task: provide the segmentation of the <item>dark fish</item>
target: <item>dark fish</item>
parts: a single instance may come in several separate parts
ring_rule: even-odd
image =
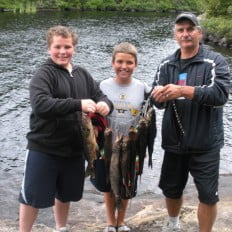
[[[148,167],[153,167],[152,161],[152,157],[154,146],[154,144],[157,132],[156,121],[156,113],[154,108],[151,104],[145,116],[147,123],[147,136],[148,142],[147,140],[148,154],[149,158],[148,163]]]
[[[115,202],[116,208],[120,209],[122,207],[122,203],[120,193],[120,177],[119,162],[121,150],[122,136],[117,136],[116,139],[113,144],[111,160],[110,167],[110,181],[112,193],[114,194],[115,198]]]
[[[128,153],[128,180],[128,186],[130,190],[130,195],[131,197],[134,191],[136,176],[137,175],[136,171],[136,167],[135,165],[136,161],[136,157],[138,154],[137,148],[138,134],[135,128],[134,127],[130,127],[128,135],[129,135],[128,147],[127,145]]]
[[[110,182],[109,172],[110,170],[110,166],[112,151],[112,129],[110,128],[106,128],[104,132],[104,156],[106,171],[106,183],[109,184]]]
[[[148,130],[146,119],[143,117],[141,117],[138,123],[137,131],[138,135],[137,144],[138,153],[139,161],[139,168],[138,175],[141,175],[143,172],[144,160],[146,156],[147,143],[148,139],[147,134],[148,136]]]
[[[144,142],[145,142],[148,153],[149,158],[148,163],[148,167],[151,167],[151,169],[153,165],[152,162],[152,158],[153,150],[155,139],[157,133],[156,120],[156,113],[151,100],[151,97],[148,97],[143,106],[141,119],[140,119],[138,127],[142,124],[144,125],[145,123],[146,127],[146,136],[143,138],[146,139],[146,143],[144,140],[140,143],[142,147],[142,151],[143,153],[144,146]],[[141,132],[138,132],[138,134],[141,134]]]
[[[98,147],[92,123],[90,118],[88,114],[84,114],[83,112],[82,117],[82,128],[83,136],[85,140],[85,157],[88,163],[85,175],[86,177],[90,175],[90,176],[95,177],[94,170],[94,164],[93,166],[94,160],[98,159],[97,158],[97,153]]]
[[[129,137],[127,136],[123,136],[122,146],[122,150],[120,160],[120,164],[122,180],[122,184],[121,188],[125,188],[120,190],[124,192],[125,192],[125,197],[130,197],[129,184],[129,175],[128,170],[129,172],[128,165],[130,156],[129,147]]]

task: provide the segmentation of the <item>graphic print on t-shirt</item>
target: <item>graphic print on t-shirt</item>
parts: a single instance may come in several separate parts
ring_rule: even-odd
[[[126,100],[126,95],[121,93],[120,95],[119,93],[119,100],[115,100],[113,101],[115,110],[119,113],[117,114],[126,114],[124,113],[128,111],[130,112],[132,116],[137,116],[139,113],[140,112],[139,109],[135,108],[131,103],[131,102]],[[127,116],[129,115],[124,115]]]
[[[180,73],[178,79],[178,85],[182,86],[186,86],[187,80],[187,73]],[[177,99],[186,99],[184,97],[180,97]]]
[[[178,81],[178,85],[185,86],[186,86],[187,78],[187,73],[180,73],[179,76]]]

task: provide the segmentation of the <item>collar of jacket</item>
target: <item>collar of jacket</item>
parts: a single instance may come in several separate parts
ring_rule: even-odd
[[[57,68],[64,70],[68,72],[68,70],[61,66],[57,64],[50,58],[48,58],[44,64],[47,65],[51,65]],[[71,71],[73,71],[78,67],[75,65],[73,65],[73,70]]]
[[[197,62],[203,62],[204,60],[204,56],[203,47],[204,46],[200,45],[198,52],[195,57],[194,56],[192,62],[196,63]],[[176,50],[174,54],[170,57],[170,61],[169,64],[178,65],[179,65],[180,55],[180,48]]]

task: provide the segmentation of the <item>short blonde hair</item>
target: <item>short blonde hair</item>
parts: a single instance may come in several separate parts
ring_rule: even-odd
[[[54,35],[55,36],[62,36],[64,38],[72,38],[72,42],[74,46],[77,44],[78,40],[78,35],[73,31],[69,28],[65,26],[57,25],[59,26],[56,26],[49,28],[46,34],[46,39],[48,47],[50,47],[51,44],[53,40]]]
[[[137,63],[137,51],[136,47],[132,44],[127,42],[123,42],[115,46],[113,52],[112,57],[112,61],[114,62],[116,54],[119,53],[124,53],[129,54],[133,56],[135,60],[136,65]]]

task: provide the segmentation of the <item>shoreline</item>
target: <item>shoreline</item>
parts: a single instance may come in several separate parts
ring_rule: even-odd
[[[125,222],[131,227],[133,232],[148,232],[161,231],[162,226],[166,223],[167,217],[164,200],[162,194],[152,194],[148,193],[139,195],[131,200],[129,203]],[[68,223],[71,232],[101,232],[105,226],[105,212],[102,193],[96,194],[95,189],[85,192],[82,200],[71,204],[70,213]],[[232,206],[232,197],[230,184],[232,180],[232,175],[221,175],[220,177],[219,192],[220,200],[218,204],[218,213],[213,232],[232,232],[231,224],[232,212],[231,210]],[[182,208],[180,221],[181,221],[183,231],[190,232],[197,232],[197,218],[196,214],[198,201],[195,187],[191,180],[190,180],[186,188],[184,195],[184,203]],[[53,220],[52,209],[50,208],[40,211],[38,219],[33,228],[32,232],[52,232]],[[17,232],[18,220],[0,219],[0,232]]]

